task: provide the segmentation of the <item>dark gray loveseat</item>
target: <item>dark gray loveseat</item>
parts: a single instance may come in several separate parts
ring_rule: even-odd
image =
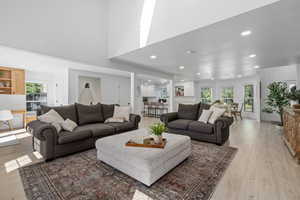
[[[229,136],[229,130],[230,126],[233,122],[233,117],[221,117],[216,120],[214,124],[199,122],[198,120],[202,113],[203,109],[209,109],[211,105],[199,103],[194,105],[186,105],[180,104],[179,107],[178,112],[169,113],[161,115],[160,120],[165,123],[168,129],[168,132],[190,136],[193,139],[213,143],[220,145],[224,144],[228,140]]]
[[[130,114],[130,119],[128,122],[120,123],[104,123],[105,120],[113,116],[114,109],[114,105],[107,105],[98,103],[100,104],[87,106],[79,104],[56,107],[52,107],[42,106],[39,114],[43,114],[47,112],[51,109],[53,109],[61,115],[64,119],[68,118],[80,125],[72,132],[62,131],[58,134],[55,127],[50,124],[42,122],[38,120],[30,122],[27,127],[33,136],[33,148],[41,153],[45,160],[51,160],[58,157],[89,149],[95,147],[95,141],[99,138],[137,129],[141,118],[139,115]]]

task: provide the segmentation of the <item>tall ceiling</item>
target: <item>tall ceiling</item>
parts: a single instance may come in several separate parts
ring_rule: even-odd
[[[300,55],[300,0],[281,0],[281,1],[240,15],[196,30],[134,51],[121,55],[113,59],[122,62],[136,64],[152,69],[174,74],[179,79],[195,80],[202,79],[225,79],[251,75],[255,74],[257,70],[253,66],[260,66],[260,68],[264,68],[294,64]],[[253,34],[243,37],[239,34],[246,30],[250,30]],[[150,55],[156,55],[157,59],[150,59]],[[253,59],[248,56],[252,54],[256,54]],[[185,66],[183,70],[179,69],[179,66]]]

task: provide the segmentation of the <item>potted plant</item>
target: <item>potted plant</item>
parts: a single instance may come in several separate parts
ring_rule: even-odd
[[[286,83],[282,82],[274,82],[268,85],[268,87],[269,93],[266,100],[265,101],[266,106],[265,107],[263,110],[263,112],[270,113],[278,113],[280,116],[280,124],[278,125],[282,126],[283,124],[283,111],[284,107],[289,106],[289,100],[288,95],[289,97],[288,87]]]
[[[155,143],[161,143],[163,138],[162,137],[162,133],[166,131],[167,129],[165,125],[166,124],[160,123],[157,123],[153,124],[151,127],[150,125],[150,130]]]
[[[0,76],[1,78],[4,74],[4,72],[2,71],[0,71]]]
[[[293,86],[290,91],[288,95],[289,101],[290,99],[290,103],[293,107],[293,105],[299,104],[300,96],[300,90],[296,90],[296,86]]]

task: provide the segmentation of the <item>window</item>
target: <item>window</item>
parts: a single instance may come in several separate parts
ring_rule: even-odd
[[[223,88],[222,91],[222,95],[221,95],[222,97],[222,101],[227,104],[232,104],[233,102],[234,91],[233,87],[226,87],[228,88]]]
[[[212,88],[201,88],[201,95],[200,99],[201,97],[201,102],[207,104],[211,104],[212,102]]]
[[[247,112],[253,112],[254,110],[254,86],[252,85],[245,85],[244,88],[244,111]]]
[[[40,106],[41,105],[47,105],[47,88],[45,84],[28,82],[26,84],[26,104],[27,112],[31,113],[29,112],[35,113]]]

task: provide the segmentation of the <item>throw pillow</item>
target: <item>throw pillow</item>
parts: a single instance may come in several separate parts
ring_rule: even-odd
[[[109,119],[107,118],[112,118],[114,113],[114,109],[115,105],[113,104],[110,105],[106,104],[102,104],[102,109],[104,120]]]
[[[93,123],[103,123],[104,121],[101,104],[99,103],[95,105],[85,105],[76,103],[76,105],[78,116],[78,124],[81,125]]]
[[[202,110],[202,113],[199,119],[197,120],[201,122],[207,123],[213,112],[214,111],[206,110]]]
[[[65,121],[61,123],[61,127],[65,130],[71,132],[78,126],[75,122],[69,119],[66,119]]]
[[[58,133],[61,131],[60,123],[64,121],[64,119],[54,110],[52,109],[50,110],[46,113],[42,115],[38,116],[38,120],[42,121],[43,122],[52,124],[56,129]]]
[[[210,124],[214,124],[216,120],[220,117],[225,113],[226,109],[216,108],[216,106],[213,110],[213,112],[210,117],[208,121]]]
[[[124,121],[129,121],[130,111],[130,107],[128,106],[116,106],[115,105],[114,110],[113,118],[123,118],[126,120]]]
[[[178,114],[178,118],[180,119],[193,120],[197,120],[198,118],[199,104],[190,105],[180,104],[179,103]]]
[[[109,118],[105,120],[105,123],[117,122],[120,123],[125,122],[125,118]]]
[[[70,119],[75,122],[77,122],[78,119],[77,118],[76,108],[74,104],[70,105],[67,105],[54,107],[44,106],[46,105],[41,105],[41,114],[45,114],[46,113],[52,109],[56,111],[64,120],[69,119]]]
[[[57,122],[54,122],[50,124],[53,125],[56,129],[58,134],[59,133],[60,133],[62,129],[61,125],[59,125],[61,124]]]

